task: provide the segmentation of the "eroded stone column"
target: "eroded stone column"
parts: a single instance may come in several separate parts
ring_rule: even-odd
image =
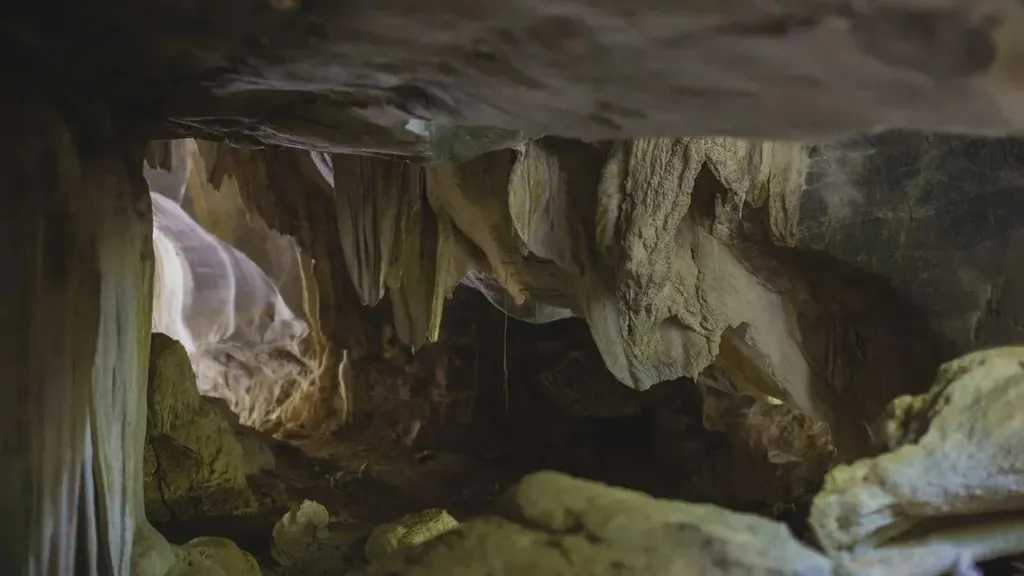
[[[148,196],[141,178],[126,167],[141,165],[114,147],[100,149],[75,137],[62,115],[34,95],[6,95],[4,121],[10,146],[0,161],[0,181],[5,197],[0,230],[0,260],[5,278],[0,284],[0,362],[3,367],[0,408],[0,512],[6,536],[0,540],[0,574],[163,574],[173,559],[169,546],[147,524],[142,503],[141,462],[145,425],[145,383],[149,343],[152,255]],[[136,531],[147,535],[150,568],[142,572],[132,568],[133,541]]]

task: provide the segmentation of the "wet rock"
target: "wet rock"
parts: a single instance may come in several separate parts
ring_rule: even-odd
[[[446,511],[439,509],[431,509],[418,513],[409,515],[390,523],[377,527],[372,531],[365,547],[365,556],[368,562],[374,562],[384,558],[395,551],[424,543],[459,526],[459,522]]]
[[[155,333],[152,339],[149,389],[147,396],[147,428],[145,452],[144,487],[147,514],[154,520],[182,519],[196,516],[238,513],[253,509],[256,501],[245,480],[246,467],[243,449],[218,409],[200,396],[187,354],[181,345],[163,334]]]
[[[890,404],[885,419],[878,424],[876,436],[889,452],[832,470],[813,505],[810,520],[821,544],[864,573],[894,573],[930,576],[952,570],[962,563],[980,561],[1024,551],[1024,461],[1024,348],[1002,348],[973,353],[941,366],[933,388],[925,395],[900,397]]]
[[[729,574],[831,575],[832,562],[795,540],[785,526],[767,519],[727,511],[714,506],[658,500],[636,492],[610,487],[548,471],[527,476],[503,497],[500,516],[488,516],[472,520],[420,546],[397,553],[368,568],[367,575],[389,574],[406,576],[492,574],[576,575]]]

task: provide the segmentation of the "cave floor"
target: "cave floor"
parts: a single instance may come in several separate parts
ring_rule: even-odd
[[[182,544],[198,536],[218,536],[231,539],[255,556],[263,565],[274,564],[269,555],[274,524],[292,507],[308,499],[322,504],[330,512],[332,529],[361,532],[393,519],[429,508],[444,508],[461,520],[484,512],[497,496],[523,475],[490,460],[457,453],[412,450],[391,440],[371,433],[290,439],[271,446],[277,462],[274,471],[262,471],[247,478],[259,504],[258,511],[250,514],[196,517],[159,523],[154,526],[173,543]]]
[[[798,462],[772,462],[772,457],[735,435],[703,428],[701,395],[691,382],[653,391],[652,400],[634,413],[612,417],[591,417],[568,414],[532,395],[525,385],[511,397],[508,407],[469,427],[452,423],[426,434],[410,447],[376,427],[352,427],[330,436],[289,436],[286,441],[270,441],[276,467],[247,477],[260,505],[258,513],[198,518],[155,525],[172,542],[182,544],[198,536],[228,537],[255,556],[267,574],[273,574],[278,562],[271,556],[273,527],[289,509],[307,499],[318,502],[330,512],[330,531],[354,535],[349,554],[361,555],[362,544],[372,527],[430,508],[444,508],[461,522],[487,511],[505,490],[528,473],[546,468],[639,490],[655,496],[709,502],[786,521],[796,536],[811,542],[806,522],[809,499],[818,488]],[[983,565],[985,575],[1024,575],[1024,561],[1003,559]]]

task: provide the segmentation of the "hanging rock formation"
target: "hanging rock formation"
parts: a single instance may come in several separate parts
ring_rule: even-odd
[[[325,170],[346,189],[336,198],[341,251],[350,255],[347,268],[361,302],[376,303],[387,289],[399,338],[415,349],[436,338],[444,298],[465,278],[486,294],[501,307],[533,321],[547,321],[573,313],[585,319],[609,369],[624,384],[640,390],[683,376],[695,378],[715,363],[738,392],[779,399],[832,426],[835,441],[848,457],[867,450],[867,425],[898,393],[924,391],[935,365],[949,353],[942,337],[886,284],[838,260],[794,250],[792,226],[807,176],[808,147],[796,144],[720,139],[648,139],[597,145],[549,137],[524,144],[518,152],[494,152],[460,164],[424,167],[377,158],[336,156]],[[397,175],[416,185],[402,193]],[[229,158],[240,154],[218,146],[216,153]],[[275,194],[265,186],[259,194]]]

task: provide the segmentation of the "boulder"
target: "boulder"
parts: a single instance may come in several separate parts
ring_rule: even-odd
[[[875,438],[888,450],[884,454],[833,469],[813,503],[810,520],[821,545],[860,573],[931,576],[945,573],[963,565],[1024,551],[1024,416],[1024,347],[991,349],[971,354],[942,365],[931,391],[919,396],[902,396],[892,402],[876,428]]]
[[[147,515],[156,521],[241,512],[254,509],[256,501],[246,482],[245,453],[229,425],[215,406],[205,401],[199,394],[188,356],[181,345],[163,334],[155,333],[152,338],[149,388],[147,392],[147,428],[144,458],[144,490]]]
[[[539,472],[526,477],[504,495],[500,506],[501,514],[475,518],[419,546],[400,551],[370,566],[365,576],[460,576],[473,574],[553,576],[568,575],[641,575],[728,574],[831,575],[833,568],[831,561],[796,540],[784,525],[756,516],[732,512],[713,506],[655,499],[644,494],[550,472]]]
[[[262,571],[254,558],[229,540],[223,538],[203,537],[192,540],[174,551],[178,562],[167,576],[262,576]]]

